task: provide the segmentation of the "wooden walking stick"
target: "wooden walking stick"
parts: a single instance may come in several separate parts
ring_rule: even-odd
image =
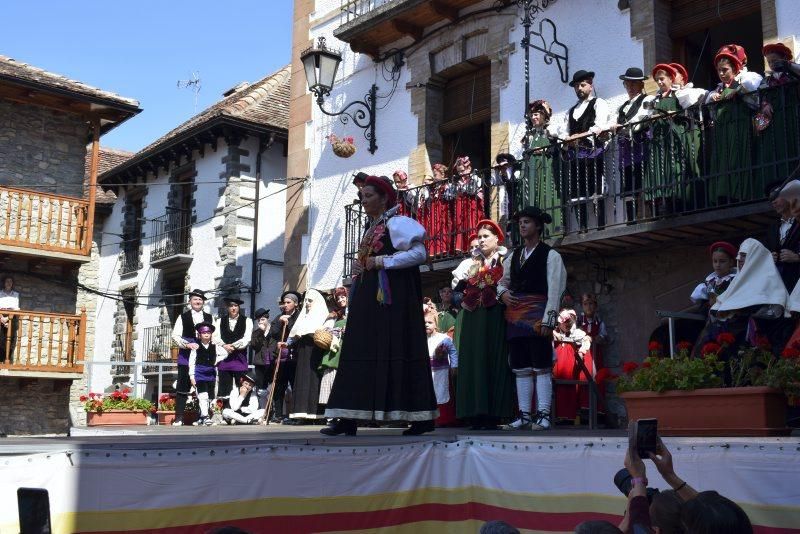
[[[273,379],[264,415],[260,424],[269,425],[270,414],[274,394],[277,382],[277,379],[281,361],[281,349],[279,349],[276,355],[276,363],[273,375]],[[288,321],[284,323],[281,336],[281,342],[284,342]]]

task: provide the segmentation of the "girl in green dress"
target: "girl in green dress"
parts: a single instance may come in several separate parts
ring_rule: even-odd
[[[522,196],[518,209],[528,205],[538,206],[552,217],[553,221],[545,226],[545,235],[549,237],[560,235],[564,232],[562,210],[562,204],[554,165],[555,139],[548,131],[552,110],[548,102],[544,100],[536,100],[530,104],[529,110],[532,129],[526,141],[527,173],[527,188],[528,194]]]

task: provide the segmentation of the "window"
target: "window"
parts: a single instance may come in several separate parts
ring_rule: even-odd
[[[469,62],[466,67],[460,65],[452,68],[461,70],[470,69],[470,71],[451,78],[445,84],[442,102],[443,107],[442,122],[439,128],[443,143],[443,162],[450,167],[458,156],[465,155],[469,156],[474,169],[483,169],[489,166],[490,160],[491,82],[490,67],[487,63],[477,68]]]

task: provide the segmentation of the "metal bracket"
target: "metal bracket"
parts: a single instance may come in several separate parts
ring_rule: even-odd
[[[535,36],[541,41],[541,44],[530,42],[526,45],[543,53],[544,53],[544,63],[550,65],[555,60],[560,72],[560,76],[562,83],[568,83],[569,70],[568,59],[569,54],[567,46],[557,40],[557,29],[553,21],[548,18],[542,18],[539,23],[539,32],[531,30],[530,35]],[[552,33],[552,39],[549,38]]]

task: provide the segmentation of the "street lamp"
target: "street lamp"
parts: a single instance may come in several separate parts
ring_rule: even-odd
[[[339,116],[342,123],[346,124],[351,121],[358,127],[364,129],[364,136],[369,142],[369,152],[373,154],[377,149],[375,134],[375,121],[376,109],[375,105],[378,87],[373,83],[363,101],[356,101],[346,105],[340,112],[331,112],[323,109],[324,97],[330,94],[342,56],[337,52],[327,48],[324,37],[319,37],[317,46],[309,48],[302,52],[300,58],[303,64],[309,91],[315,95],[318,107],[325,114],[329,116]]]

